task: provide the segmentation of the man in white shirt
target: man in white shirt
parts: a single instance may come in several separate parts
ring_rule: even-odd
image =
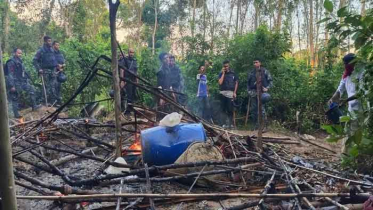
[[[358,89],[358,83],[356,82],[360,82],[361,78],[361,73],[358,73],[354,72],[355,68],[355,63],[351,63],[351,61],[355,59],[355,54],[351,53],[350,53],[343,57],[345,68],[342,78],[338,87],[337,90],[329,101],[329,104],[333,102],[338,102],[345,91],[347,94],[348,98],[349,98],[355,95]],[[357,100],[353,100],[348,102],[349,105],[348,110],[351,113],[361,110],[361,105],[359,101]]]
[[[355,63],[352,61],[357,57],[352,53],[348,53],[343,59],[345,70],[339,85],[336,91],[329,101],[329,105],[334,102],[339,102],[340,99],[344,92],[347,92],[348,99],[349,98],[356,95],[357,93],[361,79],[362,73],[354,71],[355,69]],[[361,103],[356,99],[348,102],[348,110],[351,117],[350,126],[350,134],[352,134],[356,131],[358,127],[358,123],[355,117],[357,112],[361,111]],[[347,137],[343,139],[342,144],[341,153],[347,153],[347,148],[345,144],[348,138]]]

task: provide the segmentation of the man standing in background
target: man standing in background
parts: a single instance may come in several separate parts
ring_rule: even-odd
[[[29,95],[31,102],[32,110],[34,111],[40,108],[40,105],[37,105],[34,87],[30,84],[29,77],[28,73],[26,72],[25,67],[21,58],[22,56],[22,49],[16,48],[13,52],[13,57],[6,62],[5,70],[7,83],[8,95],[9,100],[12,104],[12,108],[13,112],[15,118],[19,118],[23,117],[19,113],[19,98],[22,92]]]
[[[65,64],[65,60],[64,56],[60,50],[60,45],[58,41],[54,41],[53,44],[53,49],[55,53],[55,57],[58,65],[57,66],[57,75],[56,92],[56,100],[57,98],[56,106],[58,107],[62,105],[61,87],[62,85],[66,80],[66,75],[63,73]]]
[[[33,64],[39,75],[42,79],[43,85],[46,90],[46,95],[44,92],[44,96],[47,100],[47,105],[54,105],[57,101],[57,93],[56,89],[57,85],[57,73],[56,69],[58,65],[56,60],[55,53],[52,47],[52,39],[48,36],[44,36],[44,43],[42,47],[38,50],[33,60]]]
[[[265,109],[264,105],[270,101],[271,97],[269,93],[268,92],[269,90],[272,86],[272,81],[273,81],[269,71],[261,65],[261,61],[259,58],[255,58],[253,62],[254,68],[250,73],[249,71],[248,78],[247,89],[249,97],[253,97],[251,98],[252,104],[252,110],[253,121],[255,124],[255,128],[258,128],[258,110],[257,89],[257,83],[256,72],[259,71],[262,85],[262,93],[261,97],[263,106],[262,107],[262,111],[263,119],[265,119]]]
[[[219,75],[219,79],[218,81],[220,88],[220,96],[221,106],[222,110],[225,115],[223,117],[223,127],[226,127],[225,124],[228,120],[228,124],[227,127],[233,127],[233,102],[235,99],[237,95],[238,83],[238,78],[234,71],[230,68],[230,61],[227,60],[223,62],[223,66],[222,70]]]
[[[135,53],[134,49],[130,48],[128,51],[128,57],[126,58],[124,58],[124,64],[127,70],[134,74],[135,75],[137,75],[138,67],[137,61],[135,57]],[[136,99],[136,86],[127,82],[124,86],[125,92],[126,90],[127,102],[130,103],[134,103]],[[124,72],[124,76],[128,79],[135,83],[139,82],[138,81],[138,79],[134,76],[126,72]],[[132,108],[128,107],[125,112],[125,114],[129,114],[130,113]]]

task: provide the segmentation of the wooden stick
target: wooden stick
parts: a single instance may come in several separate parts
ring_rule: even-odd
[[[356,184],[358,185],[373,186],[373,185],[365,182],[362,182],[358,181],[345,178],[340,177],[330,174],[313,169],[301,166],[284,160],[284,162],[285,162],[290,165],[301,168],[307,170],[317,173],[325,175],[331,177],[341,180]]]
[[[337,154],[338,153],[330,149],[320,145],[320,144],[315,143],[304,138],[300,136],[299,137],[300,140],[308,143],[315,146],[323,149],[333,153],[333,154]]]
[[[348,210],[350,209],[345,206],[341,204],[336,201],[335,201],[328,197],[324,198],[329,202],[340,208],[344,210]],[[316,192],[316,189],[309,184],[310,183],[304,182],[304,184],[314,191]],[[322,193],[323,193],[323,191],[319,191]]]
[[[271,185],[274,179],[276,172],[273,172],[272,176],[271,177],[268,181],[264,188],[264,189],[261,194],[264,195],[266,195],[268,191],[271,187]],[[264,200],[265,199],[261,198],[258,204],[262,210],[263,207],[264,209],[263,205],[263,202]]]
[[[262,82],[262,72],[261,68],[257,68],[256,71],[256,82],[257,96],[257,100],[258,110],[254,110],[258,112],[258,123],[257,121],[258,127],[258,136],[257,143],[256,148],[257,146],[257,151],[261,152],[263,150],[262,139],[263,120],[262,111],[262,87],[263,89]]]
[[[291,181],[295,188],[297,192],[298,193],[302,193],[301,189],[299,187],[294,181],[294,179],[290,173],[289,172],[289,176],[291,180]],[[302,197],[304,198],[301,198],[306,204],[310,209],[315,210],[317,209],[310,203],[310,202],[306,197]]]
[[[245,120],[245,126],[247,126],[247,124],[249,116],[250,110],[251,101],[251,97],[252,96],[248,95],[248,103],[246,115]]]
[[[22,196],[18,195],[16,199],[39,200],[59,200],[61,201],[75,199],[81,199],[104,198],[116,198],[120,197],[125,198],[136,198],[140,197],[149,198],[196,198],[215,199],[219,197],[222,198],[290,198],[313,197],[350,197],[350,193],[303,193],[299,194],[295,193],[285,194],[268,194],[264,195],[258,194],[233,193],[222,193],[188,194],[142,194],[140,193],[136,194],[126,193],[121,194],[103,194],[81,195],[55,196]],[[370,196],[370,193],[362,193],[357,195],[366,196]]]
[[[146,162],[144,165],[145,166],[146,182],[146,189],[147,193],[151,193],[150,194],[152,193],[151,186],[150,178],[149,173],[148,166]],[[150,204],[151,210],[155,210],[155,206],[154,202],[152,198],[149,198],[149,202]]]

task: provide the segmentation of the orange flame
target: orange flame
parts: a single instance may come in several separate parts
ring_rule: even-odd
[[[141,144],[139,140],[135,141],[129,148],[129,150],[140,150],[138,151],[130,152],[134,155],[140,155],[141,153]]]
[[[21,124],[25,124],[23,123],[25,122],[23,117],[19,119],[19,123]]]

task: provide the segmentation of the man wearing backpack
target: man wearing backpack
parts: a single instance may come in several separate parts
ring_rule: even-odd
[[[34,111],[40,108],[40,105],[37,105],[36,100],[35,91],[34,87],[30,84],[29,77],[28,73],[25,71],[25,67],[21,59],[22,53],[22,49],[16,48],[13,52],[13,57],[6,62],[5,67],[5,72],[7,80],[8,99],[12,103],[12,107],[13,113],[15,118],[19,118],[23,117],[19,113],[18,109],[18,105],[19,97],[22,91],[29,95],[31,100],[32,110]]]
[[[47,105],[49,104],[53,105],[58,101],[57,86],[58,86],[57,77],[58,73],[57,71],[57,67],[60,66],[57,62],[57,60],[55,56],[55,52],[52,47],[52,39],[48,36],[44,36],[44,43],[42,47],[38,50],[33,60],[33,64],[38,73],[41,77],[46,89],[46,94],[43,96],[47,98]]]

